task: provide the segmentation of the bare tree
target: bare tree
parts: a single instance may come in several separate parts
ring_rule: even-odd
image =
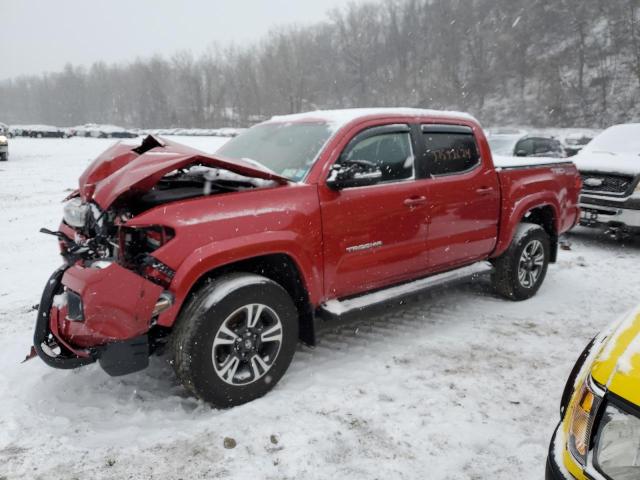
[[[559,0],[555,3],[541,0],[381,0],[350,4],[330,12],[326,21],[304,27],[294,26],[273,31],[256,44],[245,47],[213,46],[196,59],[190,52],[178,52],[168,59],[160,56],[114,65],[98,62],[87,69],[68,65],[59,73],[22,77],[0,82],[0,121],[16,123],[46,122],[65,126],[91,122],[106,122],[143,127],[248,125],[274,114],[335,107],[400,105],[469,110],[487,123],[603,126],[615,121],[639,120],[640,112],[640,0]]]

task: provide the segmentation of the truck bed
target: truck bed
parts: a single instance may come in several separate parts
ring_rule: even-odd
[[[579,220],[579,212],[578,199],[581,186],[581,181],[576,165],[567,159],[506,157],[496,156],[493,160],[500,184],[502,197],[501,202],[499,237],[493,257],[500,255],[508,248],[516,225],[534,208],[548,209],[554,222],[553,229],[558,236],[575,226]]]
[[[493,157],[494,166],[497,168],[525,168],[535,166],[554,165],[572,163],[571,161],[565,158],[537,157],[518,157],[497,155]]]

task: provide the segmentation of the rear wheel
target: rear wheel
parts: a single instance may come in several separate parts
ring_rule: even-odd
[[[492,278],[493,286],[499,294],[507,298],[518,301],[528,299],[537,293],[546,275],[550,256],[550,243],[548,235],[540,225],[523,223],[517,229],[511,244],[507,251],[493,262],[495,268]]]
[[[235,406],[261,397],[274,387],[286,371],[294,355],[298,336],[298,312],[289,295],[280,285],[264,277],[250,274],[233,274],[218,279],[201,289],[192,299],[180,315],[172,340],[175,371],[183,384],[197,396],[217,407],[225,408]]]

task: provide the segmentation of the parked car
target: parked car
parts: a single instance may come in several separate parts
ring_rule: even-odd
[[[106,125],[89,123],[81,126],[77,126],[72,129],[74,131],[76,136],[96,138],[134,138],[138,136],[138,134],[121,127],[113,125]]]
[[[639,308],[593,339],[580,356],[566,384],[560,405],[560,422],[552,438],[547,461],[546,480],[632,480],[640,478],[640,310]]]
[[[611,126],[595,138],[577,155],[573,158],[583,178],[583,186],[580,204],[582,211],[581,225],[589,227],[607,227],[611,232],[622,234],[640,232],[640,123]]]
[[[575,156],[577,154],[594,138],[594,134],[587,132],[575,132],[567,135],[564,139],[564,150],[567,157]]]
[[[63,138],[65,135],[64,130],[54,126],[44,125],[12,125],[10,130],[13,136],[20,136],[36,138]]]
[[[508,134],[499,133],[497,134],[489,135],[488,139],[491,150],[494,155],[525,157],[542,157],[561,158],[566,156],[565,152],[560,141],[552,137],[516,134],[506,133]]]
[[[4,133],[0,133],[0,161],[7,161],[9,157],[8,140],[8,136]]]
[[[0,161],[7,161],[9,153],[8,150],[9,127],[4,123],[0,123]]]
[[[528,162],[503,160],[496,169],[484,134],[476,120],[468,115],[409,109],[354,109],[275,117],[236,136],[212,155],[150,135],[137,148],[117,143],[94,161],[80,177],[80,187],[67,202],[59,232],[48,232],[59,238],[65,264],[53,273],[42,295],[34,338],[34,350],[52,367],[71,368],[98,361],[108,374],[119,375],[146,368],[149,354],[168,343],[177,375],[191,392],[214,405],[229,408],[266,394],[281,378],[292,359],[298,338],[308,344],[315,344],[314,316],[339,316],[426,288],[489,272],[497,292],[510,300],[526,300],[537,292],[558,252],[558,236],[578,222],[579,174],[572,163],[539,158]]]

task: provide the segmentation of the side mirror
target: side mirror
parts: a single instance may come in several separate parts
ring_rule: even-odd
[[[373,185],[379,182],[382,178],[382,172],[378,166],[370,162],[366,161],[355,160],[339,164],[334,164],[327,180],[327,186],[332,189],[337,190],[348,188]]]
[[[527,156],[527,152],[524,150],[519,150],[516,152],[516,156],[519,157],[525,157]]]

